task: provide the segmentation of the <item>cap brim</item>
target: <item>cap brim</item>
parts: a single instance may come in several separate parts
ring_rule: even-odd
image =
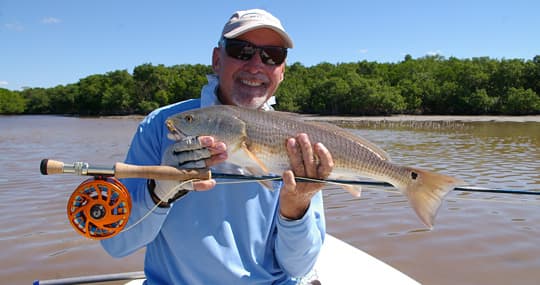
[[[245,26],[239,27],[227,33],[223,34],[223,37],[231,39],[236,38],[241,35],[250,31],[258,29],[265,28],[270,29],[278,33],[283,40],[286,48],[293,48],[293,43],[290,37],[283,30],[279,29],[272,25],[247,25]]]

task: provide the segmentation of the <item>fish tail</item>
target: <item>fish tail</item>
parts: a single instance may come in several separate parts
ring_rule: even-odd
[[[463,184],[463,181],[459,179],[445,175],[416,168],[406,167],[409,172],[410,170],[410,181],[403,187],[399,187],[401,192],[403,192],[408,198],[410,204],[422,222],[431,229],[434,223],[434,219],[441,205],[443,197],[457,186]]]

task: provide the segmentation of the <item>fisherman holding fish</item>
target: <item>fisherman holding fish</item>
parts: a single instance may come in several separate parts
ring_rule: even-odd
[[[131,194],[133,206],[126,231],[101,242],[105,250],[115,257],[125,256],[145,247],[145,273],[148,284],[296,284],[297,280],[312,270],[325,236],[325,224],[320,183],[295,182],[295,176],[324,179],[331,173],[334,163],[329,151],[320,143],[311,141],[307,135],[300,133],[285,140],[290,167],[282,173],[283,182],[224,184],[211,180],[182,182],[161,180],[128,179],[122,180]],[[168,117],[188,110],[218,105],[233,105],[271,112],[275,92],[284,78],[285,64],[288,48],[293,48],[293,42],[278,19],[264,10],[236,11],[225,24],[218,45],[213,49],[212,66],[215,74],[208,76],[208,84],[203,87],[200,99],[188,100],[157,109],[147,116],[140,124],[131,144],[125,162],[138,165],[170,165],[181,168],[211,168],[215,171],[242,174],[258,174],[256,168],[234,166],[226,163],[230,146],[209,136],[171,138],[165,122]]]

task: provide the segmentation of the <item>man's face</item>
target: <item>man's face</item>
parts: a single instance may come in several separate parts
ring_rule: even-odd
[[[270,65],[264,64],[261,60],[259,51],[250,59],[246,61],[230,57],[226,53],[223,47],[214,48],[212,65],[214,72],[220,77],[219,88],[219,99],[224,104],[241,106],[255,109],[260,107],[274,94],[283,78],[285,67],[285,62],[279,65]],[[236,39],[247,41],[257,46],[284,46],[282,39],[277,33],[269,29],[259,29],[242,34]]]

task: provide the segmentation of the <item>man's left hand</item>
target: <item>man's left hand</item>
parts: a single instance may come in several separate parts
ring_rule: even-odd
[[[294,220],[302,218],[309,206],[313,196],[322,189],[325,183],[315,182],[295,182],[295,176],[319,179],[326,179],[330,174],[334,165],[332,157],[327,148],[321,143],[317,143],[312,145],[307,134],[301,133],[295,137],[287,140],[286,146],[292,170],[288,170],[283,173],[283,185],[280,195],[280,214],[287,219]]]

